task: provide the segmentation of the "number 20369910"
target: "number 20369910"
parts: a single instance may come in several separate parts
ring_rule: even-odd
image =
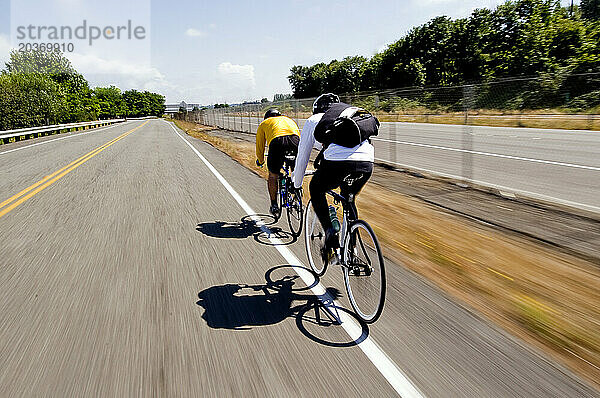
[[[19,43],[18,50],[24,52],[36,51],[55,52],[74,52],[74,43]]]

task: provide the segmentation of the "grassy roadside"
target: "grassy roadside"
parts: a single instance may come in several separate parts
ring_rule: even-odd
[[[371,224],[382,242],[386,256],[427,278],[449,294],[475,309],[507,330],[543,350],[600,388],[600,268],[584,261],[557,251],[440,211],[420,201],[370,183],[365,187],[358,200],[361,216]],[[237,142],[208,134],[213,129],[195,124],[177,121],[177,125],[189,134],[211,144],[257,174],[265,177],[267,172],[254,167],[254,145],[247,142]]]

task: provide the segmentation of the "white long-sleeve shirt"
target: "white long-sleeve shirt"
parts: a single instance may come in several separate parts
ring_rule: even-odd
[[[311,152],[313,148],[319,150],[322,148],[322,144],[315,140],[314,133],[316,127],[323,116],[323,112],[312,116],[306,120],[300,135],[300,141],[293,176],[295,189],[301,187],[302,183],[310,157]],[[331,143],[324,152],[324,158],[329,161],[363,161],[374,162],[374,147],[367,139],[360,144],[352,148],[349,148]]]

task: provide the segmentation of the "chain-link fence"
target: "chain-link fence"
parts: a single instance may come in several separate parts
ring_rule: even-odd
[[[447,87],[414,88],[346,94],[341,95],[342,101],[365,108],[375,114],[382,122],[403,122],[453,124],[466,124],[480,126],[548,128],[580,130],[600,130],[600,74],[572,75],[562,80],[537,78],[533,79],[510,79],[483,84]],[[313,98],[306,98],[256,104],[246,104],[217,109],[207,109],[202,112],[203,123],[237,131],[254,132],[265,111],[270,108],[276,108],[300,124],[311,115]]]
[[[400,167],[415,169],[462,180],[466,184],[476,183],[529,194],[543,198],[559,199],[566,204],[582,204],[585,208],[600,211],[600,188],[591,181],[598,181],[600,134],[570,130],[600,130],[600,74],[591,74],[566,82],[558,83],[541,79],[516,79],[484,84],[453,87],[417,88],[346,94],[340,96],[342,101],[367,109],[376,115],[382,123],[378,137],[373,140],[377,160]],[[242,133],[255,134],[266,110],[276,108],[295,121],[302,130],[305,121],[312,113],[313,98],[307,98],[206,109],[175,117]]]

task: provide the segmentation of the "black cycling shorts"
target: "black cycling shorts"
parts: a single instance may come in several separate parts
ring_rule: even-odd
[[[274,138],[269,145],[267,160],[267,168],[272,173],[279,174],[283,166],[285,153],[292,152],[296,157],[300,138],[297,134],[292,134]],[[292,169],[294,166],[292,163]]]

